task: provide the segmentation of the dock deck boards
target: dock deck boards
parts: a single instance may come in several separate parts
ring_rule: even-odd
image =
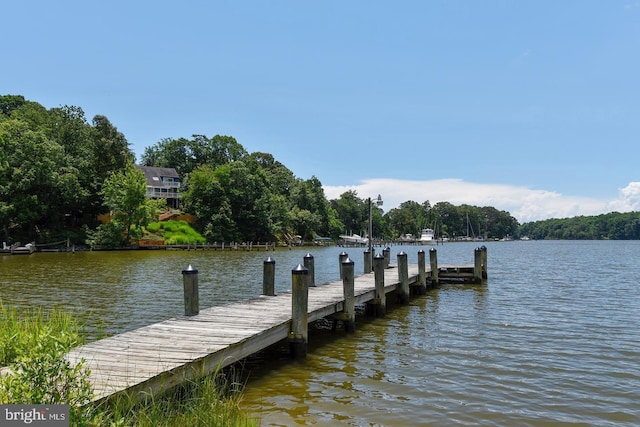
[[[89,379],[94,389],[94,400],[100,400],[127,390],[142,396],[155,393],[229,365],[287,338],[289,334],[292,312],[291,292],[287,292],[272,296],[264,296],[201,310],[198,315],[177,317],[93,342],[70,351],[66,357],[70,362],[75,363],[85,360],[85,365],[90,371]],[[344,304],[343,285],[341,279],[309,288],[308,310],[310,322],[341,312]],[[374,273],[355,276],[354,283],[356,304],[362,304],[373,299],[375,289]],[[397,268],[385,269],[385,294],[394,291],[399,283]],[[418,265],[408,265],[409,283],[417,282]]]

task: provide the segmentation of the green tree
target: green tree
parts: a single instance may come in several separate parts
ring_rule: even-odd
[[[9,117],[13,111],[18,109],[23,106],[26,102],[24,97],[20,95],[5,95],[0,97],[0,114]]]
[[[272,239],[272,228],[273,222],[270,215],[272,198],[267,186],[264,172],[259,168],[252,167],[251,162],[236,161],[217,167],[214,171],[208,166],[203,166],[191,173],[189,189],[185,192],[184,197],[185,206],[198,217],[198,226],[208,240],[256,241]]]
[[[117,130],[105,116],[99,115],[95,115],[92,121],[90,149],[91,153],[90,157],[91,161],[89,168],[93,173],[92,176],[91,193],[93,196],[90,202],[90,208],[92,213],[96,215],[105,211],[102,198],[103,192],[102,187],[108,177],[115,172],[122,172],[131,164],[135,161],[135,157],[129,148],[129,145],[124,135]]]
[[[398,237],[399,235],[409,233],[415,236],[419,236],[422,228],[424,228],[426,222],[424,210],[424,206],[414,201],[407,201],[400,204],[398,208],[393,209],[387,214],[390,227],[394,237]]]
[[[146,184],[144,173],[131,163],[126,166],[124,171],[112,172],[105,182],[103,188],[105,203],[113,214],[113,220],[105,227],[113,229],[120,233],[121,238],[120,243],[127,246],[132,238],[140,239],[143,227],[147,225],[152,218],[153,211],[147,203],[145,198]]]
[[[3,226],[6,239],[22,239],[35,240],[42,226],[48,223],[51,207],[58,206],[59,198],[70,197],[77,188],[72,179],[65,180],[64,175],[61,171],[64,157],[62,147],[46,137],[44,132],[31,130],[26,122],[14,120],[0,122],[0,148],[6,158],[0,165],[0,222]]]
[[[337,213],[337,218],[346,228],[341,232],[349,234],[354,233],[358,234],[367,229],[363,225],[363,211],[369,208],[364,206],[364,202],[357,197],[357,192],[353,190],[350,190],[341,194],[339,198],[330,201],[331,206]]]
[[[224,164],[243,159],[247,154],[246,149],[232,137],[217,135],[211,138],[195,134],[190,140],[185,138],[165,138],[152,147],[147,147],[141,159],[141,164],[145,166],[166,167],[174,168],[181,176],[186,177],[198,167],[207,165],[213,169]]]

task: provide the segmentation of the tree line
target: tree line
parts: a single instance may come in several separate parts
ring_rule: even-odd
[[[616,212],[592,216],[581,216],[559,219],[550,219],[522,224],[518,230],[519,237],[526,236],[533,239],[580,240],[635,240],[640,239],[640,212],[634,212],[622,213]]]
[[[447,202],[438,203],[407,201],[385,213],[368,199],[359,197],[355,191],[347,191],[334,200],[327,200],[320,180],[316,176],[303,180],[267,152],[249,152],[231,136],[192,135],[191,138],[166,138],[145,149],[139,165],[175,168],[182,180],[182,210],[196,216],[195,228],[209,241],[285,241],[298,235],[307,242],[319,236],[335,238],[344,233],[367,234],[370,210],[374,237],[389,239],[410,233],[418,237],[422,228],[434,228],[438,236],[455,238],[463,236],[493,238],[527,234],[535,238],[558,238],[553,233],[534,232],[533,225],[521,225],[508,212],[489,207],[465,205],[455,206]],[[125,137],[105,116],[97,115],[89,122],[80,107],[68,106],[48,109],[19,95],[7,95],[0,98],[0,239],[9,243],[17,241],[49,242],[69,238],[72,242],[119,246],[134,242],[141,237],[143,229],[163,207],[161,202],[145,199],[146,185],[144,174],[135,167],[135,157]],[[96,217],[105,212],[113,213],[113,222],[102,225]],[[600,232],[600,239],[613,234]]]

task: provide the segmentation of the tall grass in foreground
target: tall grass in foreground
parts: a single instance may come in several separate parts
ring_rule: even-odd
[[[8,371],[0,375],[0,403],[45,404],[69,403],[71,418],[82,418],[86,410],[86,406],[91,400],[92,391],[87,372],[82,363],[73,365],[63,357],[68,350],[84,342],[83,329],[72,320],[71,316],[55,309],[48,312],[38,309],[19,313],[17,309],[6,307],[0,300],[0,366],[7,367]]]
[[[240,412],[238,405],[241,396],[240,385],[232,379],[234,375],[215,374],[171,390],[162,396],[150,398],[147,402],[136,402],[125,395],[105,404],[95,405],[91,403],[92,391],[88,378],[89,373],[82,364],[72,366],[63,356],[68,350],[85,342],[84,328],[74,321],[70,315],[56,309],[46,312],[42,310],[19,311],[4,305],[0,299],[0,367],[8,367],[8,371],[0,373],[0,404],[18,403],[23,404],[70,404],[71,426],[82,426],[255,426],[259,423]]]
[[[145,402],[138,402],[131,399],[127,396],[119,396],[116,400],[101,408],[94,418],[94,422],[100,425],[133,426],[148,427],[162,426],[243,427],[254,427],[259,425],[259,420],[252,418],[241,412],[238,406],[240,399],[238,384],[225,374],[218,372],[175,388],[160,396],[151,397]]]

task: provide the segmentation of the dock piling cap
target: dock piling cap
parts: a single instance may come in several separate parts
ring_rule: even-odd
[[[298,266],[292,270],[292,274],[301,274],[305,275],[308,274],[309,269],[300,264],[298,264]]]
[[[191,264],[190,264],[182,270],[182,274],[197,274],[198,272],[198,270],[194,268],[193,268]]]

